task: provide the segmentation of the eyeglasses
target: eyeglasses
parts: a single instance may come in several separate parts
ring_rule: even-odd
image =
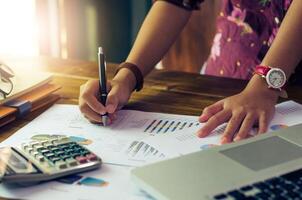
[[[13,88],[13,83],[11,79],[12,78],[16,75],[15,74],[11,68],[7,65],[2,62],[0,62],[0,100],[3,99],[4,99],[12,92]]]

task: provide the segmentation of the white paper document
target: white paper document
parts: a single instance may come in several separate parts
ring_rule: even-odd
[[[203,124],[199,125],[183,131],[179,131],[172,135],[161,135],[157,137],[147,137],[142,141],[163,152],[169,152],[178,153],[178,155],[184,155],[190,153],[196,152],[202,150],[208,149],[208,148],[220,145],[220,138],[226,127],[226,124],[223,124],[214,130],[211,135],[205,138],[198,138],[196,134],[197,130],[203,126]],[[302,123],[302,105],[297,103],[293,101],[288,101],[283,103],[276,105],[276,109],[274,117],[270,123],[268,128],[268,132],[274,131],[291,126]],[[255,135],[258,131],[255,127],[250,133],[250,135]]]
[[[77,106],[73,105],[55,105],[23,128],[18,131],[11,137],[4,141],[0,146],[12,146],[31,140],[43,140],[63,136],[68,136],[73,140],[85,145],[103,159],[104,163],[129,166],[138,166],[155,161],[164,159],[168,156],[149,145],[142,142],[142,139],[159,135],[169,135],[181,130],[189,129],[199,125],[196,117],[180,115],[174,115],[123,110],[118,112],[118,118],[111,126],[105,127],[91,123],[82,116]]]
[[[64,136],[68,136],[70,140],[78,142],[88,148],[102,158],[104,164],[100,169],[82,174],[74,175],[64,179],[52,181],[29,187],[12,187],[4,184],[0,184],[0,197],[34,199],[79,199],[83,200],[94,199],[131,199],[135,200],[144,199],[152,199],[148,195],[144,193],[131,184],[130,177],[130,170],[134,167],[198,151],[219,145],[220,134],[224,131],[225,125],[221,125],[208,137],[200,139],[196,135],[196,131],[204,125],[198,122],[198,116],[175,115],[127,110],[118,111],[118,118],[111,126],[105,127],[89,123],[82,115],[76,105],[55,105],[0,144],[0,146],[14,146],[30,140],[42,140]],[[268,129],[272,131],[294,125],[302,122],[302,105],[296,103],[292,101],[288,101],[276,106],[276,113]]]

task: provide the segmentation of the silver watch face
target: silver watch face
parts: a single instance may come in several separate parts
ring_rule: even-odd
[[[269,86],[273,88],[279,89],[285,84],[286,80],[286,76],[284,72],[280,69],[276,68],[272,68],[267,74],[266,76],[266,80]]]

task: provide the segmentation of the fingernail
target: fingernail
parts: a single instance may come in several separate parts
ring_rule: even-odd
[[[203,136],[201,132],[197,132],[197,137],[202,138],[202,136]]]
[[[224,144],[228,143],[228,142],[227,138],[223,137],[224,138],[221,138],[220,142],[222,143],[220,144]]]
[[[109,113],[113,113],[114,111],[114,106],[110,104],[111,105],[107,105],[106,108],[108,112]]]
[[[206,121],[207,117],[206,115],[202,114],[199,118],[200,123],[201,122]]]
[[[208,135],[202,130],[198,130],[200,131],[197,131],[197,135],[199,138],[203,138]]]

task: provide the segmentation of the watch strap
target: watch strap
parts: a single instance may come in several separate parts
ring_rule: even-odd
[[[271,69],[271,67],[267,66],[259,65],[257,66],[256,67],[254,73],[255,74],[257,74],[261,76],[266,76],[267,74]]]
[[[138,67],[138,66],[132,63],[128,62],[125,62],[121,63],[119,67],[117,69],[115,73],[115,76],[121,69],[125,68],[131,71],[134,75],[136,80],[136,84],[134,90],[139,91],[143,88],[144,79],[143,75],[141,71]]]

